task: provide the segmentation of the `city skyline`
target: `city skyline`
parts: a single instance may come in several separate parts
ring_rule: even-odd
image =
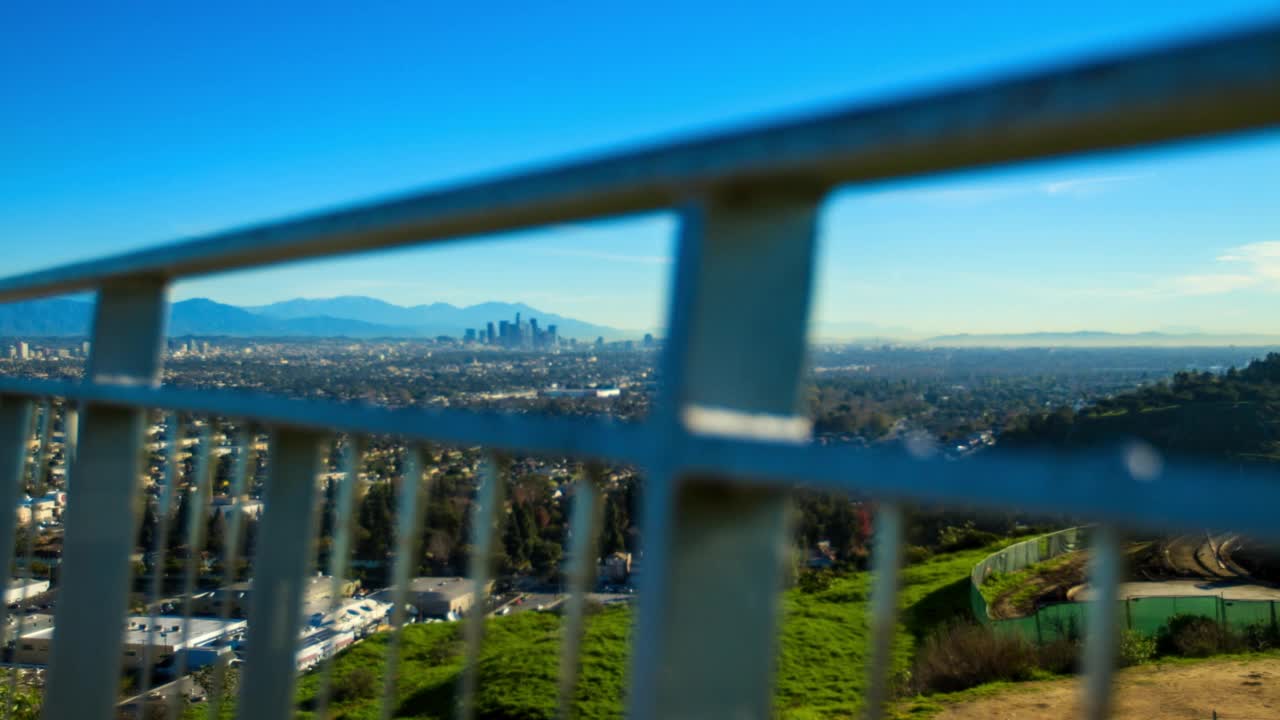
[[[420,188],[447,186],[473,177],[775,117],[779,108],[818,109],[883,97],[887,88],[927,88],[954,78],[984,78],[1024,63],[1089,55],[1096,47],[1149,43],[1206,31],[1225,20],[1261,14],[1269,5],[1241,0],[1209,8],[1089,4],[986,15],[938,5],[921,22],[831,5],[779,27],[754,16],[736,36],[717,32],[724,18],[708,10],[682,11],[676,24],[614,8],[567,23],[553,11],[498,22],[459,10],[413,10],[391,19],[269,9],[259,15],[200,18],[157,11],[131,17],[127,9],[69,24],[55,12],[23,7],[4,25],[0,66],[25,70],[0,76],[15,111],[0,119],[11,172],[0,178],[0,236],[5,237],[7,272],[17,273]],[[1280,223],[1271,197],[1280,144],[1266,134],[1223,144],[1037,164],[1030,167],[842,190],[827,201],[821,220],[813,324],[856,336],[1092,330],[1119,332],[1191,329],[1207,332],[1267,333],[1280,277]],[[465,244],[449,244],[180,282],[173,299],[201,297],[242,306],[299,298],[367,295],[398,303],[520,301],[597,324],[638,331],[661,330],[678,222],[669,214],[551,227]],[[244,29],[234,49],[218,41],[218,27]],[[513,66],[533,80],[516,83]]]

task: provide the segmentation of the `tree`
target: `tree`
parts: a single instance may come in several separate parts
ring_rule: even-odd
[[[558,571],[560,562],[563,556],[563,549],[559,542],[540,539],[534,542],[530,556],[530,563],[534,572],[545,577],[551,576]]]
[[[603,533],[601,544],[601,553],[606,556],[616,552],[623,552],[626,548],[626,529],[627,525],[624,512],[620,500],[615,493],[610,493],[606,499],[604,516]]]
[[[142,516],[140,524],[138,540],[138,550],[145,553],[150,553],[155,549],[156,537],[159,530],[159,520],[154,503],[146,500],[144,504]]]
[[[188,519],[190,515],[190,491],[181,491],[178,495],[178,502],[176,510],[170,524],[168,536],[168,546],[171,552],[186,545]]]
[[[226,525],[224,513],[214,512],[207,523],[205,550],[215,556],[221,556],[224,550],[226,539]]]
[[[361,502],[358,515],[359,535],[355,556],[364,561],[384,564],[393,544],[394,532],[393,485],[383,482],[372,485]]]

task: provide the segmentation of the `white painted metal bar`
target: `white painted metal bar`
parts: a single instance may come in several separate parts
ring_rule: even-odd
[[[321,432],[343,432],[368,435],[384,434],[420,441],[429,441],[463,446],[482,445],[491,449],[588,458],[612,458],[635,463],[647,458],[646,434],[640,427],[603,418],[559,417],[529,417],[505,413],[411,408],[394,409],[359,403],[324,402],[294,399],[247,392],[138,387],[130,384],[88,384],[16,378],[0,378],[0,394],[40,397],[51,396],[77,398],[90,403],[126,407],[141,406],[234,418],[249,418],[274,427]]]
[[[39,406],[39,420],[36,426],[35,447],[32,453],[32,470],[30,484],[32,499],[44,496],[47,451],[51,444],[50,433],[52,428],[53,402],[46,399]],[[35,516],[35,507],[31,505],[28,517],[28,529],[21,572],[24,585],[20,596],[19,605],[23,610],[17,617],[15,637],[19,642],[25,634],[27,614],[26,603],[29,598],[30,583],[33,579],[34,547],[39,540],[39,524]],[[7,720],[12,717],[13,705],[17,692],[17,681],[21,670],[15,665],[9,674],[8,683],[8,693],[5,700],[3,717]]]
[[[418,566],[418,552],[422,511],[420,507],[425,505],[424,499],[421,448],[411,444],[406,450],[401,476],[396,510],[397,514],[396,553],[394,560],[392,587],[393,608],[392,613],[392,632],[387,650],[381,711],[381,719],[389,720],[397,707],[398,679],[401,643],[406,614],[406,606],[410,581]]]
[[[336,614],[342,603],[342,588],[350,565],[352,527],[354,519],[355,488],[359,482],[358,470],[362,456],[362,441],[355,437],[347,437],[342,445],[341,480],[336,493],[331,524],[333,535],[329,553],[328,571],[332,581],[330,590],[332,599],[329,609],[331,614]],[[324,660],[321,670],[315,715],[318,720],[328,720],[333,659],[332,655]],[[217,720],[211,713],[210,720]]]
[[[920,457],[905,448],[870,450],[833,446],[826,447],[695,435],[687,439],[683,459],[688,472],[720,472],[733,475],[739,483],[772,485],[786,483],[817,489],[850,492],[903,503],[924,502],[997,510],[1013,510],[1118,522],[1132,529],[1202,531],[1206,528],[1244,533],[1260,538],[1280,540],[1280,529],[1271,510],[1280,500],[1280,487],[1275,470],[1264,467],[1238,467],[1202,458],[1167,456],[1158,476],[1137,478],[1129,472],[1130,445],[1076,451],[999,449],[952,463],[941,457]],[[1250,497],[1257,502],[1233,503],[1235,497]],[[1214,493],[1203,492],[1208,485],[1216,488]]]
[[[212,480],[212,451],[213,423],[206,418],[198,430],[198,443],[192,466],[192,476],[187,479],[187,487],[183,501],[187,504],[186,525],[182,530],[187,553],[181,597],[183,622],[180,637],[180,645],[184,650],[174,657],[175,678],[181,678],[187,675],[191,620],[193,612],[193,601],[202,555],[208,511],[205,504]],[[180,717],[186,698],[183,692],[171,692],[167,699],[170,717]]]
[[[321,467],[322,436],[313,433],[286,431],[274,432],[259,536],[257,541],[250,601],[247,659],[242,676],[239,713],[248,720],[274,720],[293,716],[298,641],[302,623],[301,610],[303,587],[312,562],[316,527],[316,486]]]
[[[238,582],[239,565],[244,541],[246,522],[244,508],[247,472],[253,453],[253,432],[243,424],[238,429],[234,446],[239,450],[232,464],[229,493],[233,503],[230,511],[224,540],[223,559],[224,572],[220,581],[222,588],[218,603],[218,618],[224,622],[229,619],[231,606],[229,586]],[[209,690],[209,720],[218,720],[225,687],[225,678],[230,658],[225,661],[220,661],[214,670],[212,686]]]
[[[885,706],[891,695],[889,671],[892,666],[893,641],[896,634],[903,535],[903,514],[901,508],[891,502],[880,506],[875,516],[872,567],[874,575],[871,597],[871,632],[864,714],[867,720],[877,720],[884,716]]]
[[[1195,137],[1273,125],[1280,121],[1280,25],[1274,23],[1240,32],[951,89],[795,119],[451,188],[418,193],[297,219],[215,234],[186,242],[67,266],[0,281],[0,302],[91,289],[103,283],[141,275],[168,277],[189,276],[285,261],[672,207],[709,188],[767,184],[827,189],[839,183],[882,179]]]
[[[1091,540],[1089,563],[1089,582],[1094,590],[1096,600],[1088,605],[1085,630],[1086,634],[1083,652],[1084,680],[1083,715],[1088,720],[1104,720],[1111,714],[1112,676],[1116,666],[1120,632],[1118,590],[1123,572],[1123,563],[1118,530],[1113,525],[1103,524],[1094,529]]]
[[[105,720],[114,716],[121,666],[121,648],[131,569],[129,561],[136,537],[136,492],[142,469],[141,454],[147,412],[139,408],[115,408],[90,404],[84,408],[77,463],[69,470],[77,479],[64,513],[65,537],[52,651],[42,715],[46,720]],[[166,316],[164,282],[145,278],[102,288],[95,309],[92,349],[86,374],[89,382],[118,381],[145,385],[158,383]]]
[[[66,471],[64,477],[64,491],[70,492],[71,473],[70,471],[74,464],[78,446],[79,424],[79,410],[71,400],[67,399],[63,405],[64,447],[64,463]]]
[[[871,450],[834,446],[825,447],[751,438],[693,435],[676,444],[666,440],[665,423],[656,417],[646,424],[621,424],[599,419],[516,416],[461,411],[437,412],[297,400],[240,393],[68,383],[0,377],[0,393],[32,398],[51,396],[78,397],[87,402],[123,407],[143,406],[235,417],[261,418],[265,423],[300,429],[399,434],[413,440],[484,446],[514,452],[604,459],[647,466],[661,445],[663,459],[692,473],[721,472],[745,482],[769,485],[799,485],[913,501],[956,503],[997,510],[1018,509],[1121,521],[1130,527],[1157,530],[1229,530],[1280,540],[1280,530],[1268,508],[1280,504],[1280,485],[1268,468],[1234,468],[1204,459],[1169,457],[1155,478],[1115,478],[1116,469],[1127,469],[1128,445],[1076,452],[1004,450],[977,455],[959,464],[916,455],[902,448]],[[1260,499],[1243,507],[1229,498],[1246,495]],[[1206,483],[1231,491],[1204,496]],[[1104,492],[1117,500],[1100,507],[1095,499]],[[655,476],[650,478],[645,493],[660,493]]]
[[[590,582],[595,579],[597,538],[599,533],[601,468],[592,463],[580,475],[574,486],[572,517],[570,526],[569,583],[561,647],[558,683],[558,702],[559,716],[565,720],[574,717],[574,703],[580,666],[580,651],[585,628],[585,614],[586,594]]]
[[[0,508],[15,508],[17,504],[25,474],[29,437],[33,421],[33,403],[28,399],[9,396],[0,396]],[[16,512],[0,512],[0,556],[6,567],[15,554]],[[5,647],[10,639],[7,605],[0,607],[0,648]],[[11,639],[15,640],[20,636],[16,635]]]
[[[670,552],[671,538],[669,517],[673,514],[675,481],[681,470],[680,458],[688,439],[680,420],[686,379],[684,364],[692,338],[692,324],[686,309],[695,302],[703,254],[701,238],[701,210],[694,205],[684,209],[667,310],[668,336],[661,359],[660,393],[655,401],[650,420],[661,438],[662,452],[655,452],[648,458],[640,521],[644,555],[649,563],[664,564]],[[652,688],[657,681],[655,676],[661,660],[658,654],[662,648],[655,638],[634,634],[629,681],[633,691],[628,710],[639,718],[653,714],[652,701],[647,695],[635,695],[635,688]],[[649,599],[666,597],[668,577],[662,572],[648,572],[642,580],[634,624],[639,628],[660,626],[663,621],[664,604]]]
[[[508,465],[507,459],[488,454],[481,466],[480,481],[472,514],[472,554],[470,573],[473,593],[478,605],[465,617],[464,638],[465,664],[460,681],[458,719],[470,720],[474,717],[478,670],[486,614],[484,610],[491,573],[494,539],[496,534],[495,523],[500,522],[504,499],[503,487]]]
[[[663,464],[650,476],[669,489],[665,507],[645,506],[645,575],[661,577],[661,587],[647,586],[637,627],[632,673],[631,712],[637,718],[721,716],[768,717],[772,711],[772,683],[781,574],[787,548],[789,505],[784,490],[734,485],[732,478],[717,472],[699,477]],[[692,407],[752,416],[769,415],[791,420],[799,415],[818,195],[804,192],[766,195],[738,193],[710,198],[685,216],[680,242],[700,244],[700,252],[682,252],[680,261],[697,263],[683,284],[692,301],[679,309],[689,316],[678,347],[684,355],[668,359],[674,393],[663,411],[687,418]],[[734,597],[732,612],[726,612],[723,597]]]
[[[143,655],[139,696],[145,699],[151,688],[151,677],[154,666],[153,650],[158,614],[158,606],[163,590],[166,571],[168,541],[175,486],[178,481],[177,458],[182,432],[182,426],[176,413],[167,415],[164,423],[166,438],[164,453],[161,495],[157,502],[157,513],[156,534],[153,540],[152,574],[147,603],[148,609],[147,643],[143,650]]]

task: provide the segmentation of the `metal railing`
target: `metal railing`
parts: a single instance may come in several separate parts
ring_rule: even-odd
[[[233,418],[271,430],[271,458],[259,544],[239,713],[248,718],[285,718],[293,712],[299,601],[316,531],[314,504],[322,446],[333,433],[349,434],[348,453],[370,434],[529,453],[634,463],[646,472],[643,529],[646,566],[630,668],[628,712],[635,717],[769,716],[777,616],[787,491],[795,485],[860,493],[880,500],[867,716],[881,714],[895,616],[902,501],[923,501],[1070,514],[1103,523],[1094,535],[1094,587],[1113,596],[1118,579],[1117,525],[1162,529],[1222,527],[1279,540],[1280,485],[1274,473],[1172,463],[1156,477],[1135,476],[1124,450],[1056,456],[999,452],[956,463],[899,452],[811,446],[800,406],[816,220],[823,197],[836,186],[1243,132],[1280,124],[1280,24],[1201,41],[607,157],[240,230],[0,281],[0,302],[85,290],[97,291],[90,360],[82,383],[0,378],[0,500],[14,499],[23,475],[33,406],[54,397],[80,409],[80,422],[44,718],[106,718],[113,713],[119,689],[121,626],[130,579],[146,409]],[[160,386],[167,288],[174,279],[268,264],[658,209],[674,209],[680,217],[679,248],[664,352],[662,397],[651,417],[638,427],[581,419],[384,408]],[[1093,603],[1086,646],[1087,717],[1106,716],[1114,654],[1115,602]],[[487,462],[478,496],[475,546],[484,554],[501,488],[502,455]],[[570,697],[583,614],[579,601],[570,604],[561,697]],[[412,554],[416,485],[405,482],[398,558]],[[12,555],[13,514],[0,511],[0,556]],[[460,715],[469,716],[476,682],[473,666],[465,674]],[[484,625],[474,612],[465,634],[473,661]],[[594,513],[580,512],[572,519],[574,537],[590,537]],[[581,594],[585,547],[575,545],[574,587]]]

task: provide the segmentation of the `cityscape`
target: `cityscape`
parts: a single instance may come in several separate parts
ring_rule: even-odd
[[[465,518],[473,509],[486,454],[478,447],[415,448],[392,438],[371,438],[358,450],[341,434],[326,442],[318,481],[321,526],[301,614],[295,667],[304,676],[342,665],[350,649],[399,625],[451,624],[477,613],[505,622],[523,622],[521,615],[561,613],[566,601],[567,524],[586,469],[568,458],[512,457],[506,466],[507,510],[497,533],[497,573],[478,595],[470,583]],[[955,462],[1054,437],[1067,421],[1090,433],[1093,421],[1154,392],[1193,397],[1228,381],[1268,351],[1257,348],[1074,348],[1010,349],[827,344],[813,347],[807,395],[816,443],[870,449],[926,442]],[[252,560],[266,540],[259,535],[273,436],[232,419],[155,413],[146,432],[147,457],[130,614],[126,626],[122,712],[235,700],[214,697],[243,662],[253,587]],[[405,339],[178,337],[167,342],[166,386],[229,389],[387,406],[609,417],[632,423],[646,418],[662,385],[650,342],[572,343],[558,339],[554,328],[518,316],[457,337]],[[17,569],[6,595],[10,613],[8,656],[33,688],[50,656],[65,512],[76,481],[71,472],[76,428],[63,403],[44,404],[35,422],[24,493],[16,504]],[[635,467],[609,464],[592,470],[603,494],[602,522],[588,602],[601,609],[600,622],[622,621],[643,582],[644,546],[639,516],[644,479]],[[796,597],[860,577],[867,564],[873,504],[806,491],[795,496]],[[995,517],[956,511],[914,511],[908,535],[922,573],[940,562],[962,561],[1026,533],[1061,528],[1064,521],[1029,515]],[[416,451],[428,503],[404,617],[394,617],[395,488]],[[8,338],[7,375],[43,379],[79,379],[90,347],[82,338]],[[1231,546],[1232,575],[1215,578],[1266,597],[1268,562],[1246,538],[1218,535],[1218,546]],[[1157,570],[1176,579],[1207,572],[1193,558],[1208,547],[1180,536],[1162,540],[1189,559]],[[353,535],[339,542],[339,489],[354,458]],[[1035,611],[1011,596],[1004,579],[987,596],[997,619]],[[1211,442],[1204,453],[1266,451],[1274,439],[1264,436]],[[341,697],[360,698],[355,678],[337,675]],[[1045,603],[1072,580],[1059,579],[1039,592]],[[331,550],[349,542],[350,558],[336,558]]]
[[[0,557],[6,558],[0,639],[1,720],[314,720],[1017,719],[1218,720],[1275,717],[1280,707],[1280,268],[1275,175],[1280,163],[1280,21],[1271,2],[1085,3],[1002,6],[922,2],[908,7],[600,4],[214,6],[9,4],[0,21],[3,172],[0,176]]]

